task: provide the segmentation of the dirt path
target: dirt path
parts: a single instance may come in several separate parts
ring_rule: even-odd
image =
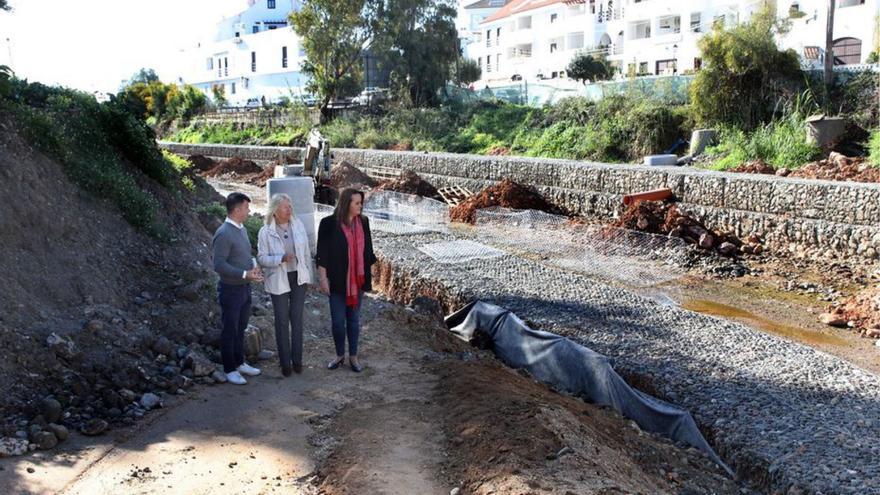
[[[19,458],[0,459],[0,493],[19,494],[189,493],[196,494],[270,493],[383,494],[446,494],[458,486],[465,493],[681,493],[681,489],[699,493],[738,493],[739,489],[700,453],[679,449],[667,441],[648,435],[614,413],[556,393],[499,363],[491,354],[471,348],[442,329],[438,320],[373,297],[364,304],[362,354],[367,370],[358,375],[345,368],[328,372],[322,365],[333,353],[328,328],[325,298],[311,292],[307,300],[306,368],[303,374],[284,379],[274,362],[261,362],[265,374],[245,386],[222,385],[198,388],[192,395],[167,398],[168,404],[132,428],[96,438],[76,436],[58,449]],[[271,322],[266,318],[254,318],[258,326]]]

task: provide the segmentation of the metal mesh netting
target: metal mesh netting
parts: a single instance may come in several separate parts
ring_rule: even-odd
[[[442,263],[462,263],[480,259],[494,259],[502,256],[506,253],[502,251],[481,243],[469,240],[457,240],[451,241],[431,243],[420,246],[418,249],[436,261]]]
[[[375,230],[395,234],[405,234],[429,232],[448,232],[449,207],[444,203],[432,199],[390,191],[374,191],[368,194],[364,207],[364,211],[371,221],[371,227]]]

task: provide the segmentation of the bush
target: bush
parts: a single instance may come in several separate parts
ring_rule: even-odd
[[[698,73],[690,89],[691,102],[700,123],[711,126],[722,124],[736,125],[746,130],[754,129],[771,119],[775,108],[784,97],[800,90],[803,80],[798,55],[792,50],[780,51],[776,43],[775,34],[785,29],[777,23],[773,9],[767,6],[760,12],[755,14],[750,21],[727,30],[722,27],[717,28],[702,38],[698,43],[703,61],[703,68]]]
[[[817,145],[807,142],[802,114],[790,113],[785,117],[762,125],[753,131],[748,133],[736,128],[728,126],[721,129],[719,136],[719,145],[707,149],[707,154],[719,159],[710,167],[717,170],[726,170],[754,160],[760,160],[777,168],[797,168],[813,160],[820,154],[821,150]]]
[[[870,134],[869,143],[868,141],[869,157],[870,162],[875,166],[880,166],[880,129],[874,131]]]

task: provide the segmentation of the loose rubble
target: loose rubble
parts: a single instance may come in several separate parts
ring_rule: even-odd
[[[438,196],[438,189],[423,179],[416,173],[405,169],[398,178],[383,181],[376,186],[376,190],[381,190],[392,191],[420,196],[430,198]]]

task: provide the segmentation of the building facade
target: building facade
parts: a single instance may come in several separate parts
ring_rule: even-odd
[[[484,77],[478,84],[499,84],[522,78],[526,80],[564,78],[567,65],[576,54],[582,52],[606,56],[618,68],[620,76],[681,74],[699,70],[701,62],[697,41],[717,24],[732,26],[747,19],[762,6],[762,0],[513,0],[484,19],[465,52],[480,64]],[[880,0],[838,0],[835,15],[835,64],[842,65],[865,63],[876,42],[877,17],[880,12]],[[820,64],[824,56],[825,32],[827,13],[826,0],[777,1],[779,16],[791,18],[791,30],[779,40],[781,47],[797,50],[806,66]]]
[[[300,0],[247,0],[247,8],[238,14],[225,18],[218,23],[214,38],[182,52],[181,68],[178,82],[193,85],[213,99],[213,88],[221,88],[229,105],[237,106],[245,105],[249,99],[275,103],[283,97],[294,98],[302,95],[307,81],[299,69],[305,56],[300,41],[287,20],[289,14],[300,8]]]

